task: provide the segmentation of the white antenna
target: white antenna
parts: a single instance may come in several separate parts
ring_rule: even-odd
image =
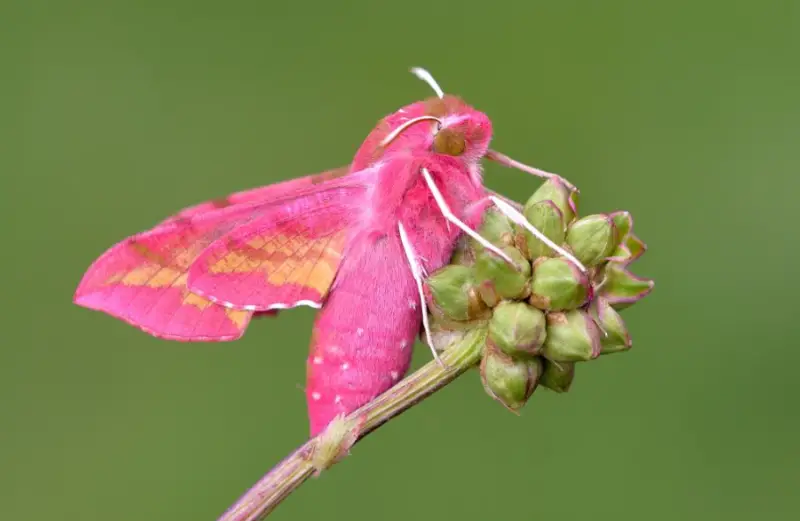
[[[422,68],[418,67],[411,67],[410,72],[429,85],[435,92],[439,98],[444,98],[444,92],[436,81],[430,73],[426,70]]]

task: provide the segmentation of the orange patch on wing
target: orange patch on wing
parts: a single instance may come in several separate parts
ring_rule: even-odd
[[[155,289],[169,287],[179,290],[182,296],[182,304],[193,306],[202,311],[211,306],[218,305],[210,300],[189,291],[187,285],[188,274],[187,270],[196,255],[189,251],[182,252],[173,260],[169,262],[143,244],[132,241],[129,248],[146,259],[143,264],[132,269],[115,273],[105,281],[106,285],[122,284],[128,286],[134,286],[147,287]],[[244,329],[252,312],[225,308],[225,313],[228,319],[239,329]]]
[[[310,288],[322,295],[326,293],[332,283],[341,260],[347,232],[343,230],[326,237],[311,239],[300,235],[296,236],[277,235],[273,236],[259,236],[240,244],[230,243],[226,254],[209,265],[210,273],[250,273],[256,271],[264,272],[267,282],[271,285],[278,286],[286,284],[294,284]]]
[[[183,304],[197,307],[201,311],[210,306],[216,305],[212,301],[190,292],[186,288],[186,276],[184,273],[182,280]],[[228,319],[235,324],[237,328],[241,329],[246,326],[248,318],[252,313],[248,311],[225,308],[225,313]]]
[[[164,257],[157,252],[154,251],[146,245],[131,239],[129,246],[130,249],[148,261],[163,266],[168,266],[168,261]]]

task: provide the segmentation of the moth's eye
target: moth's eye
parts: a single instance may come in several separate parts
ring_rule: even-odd
[[[465,152],[466,146],[466,140],[463,133],[450,129],[446,128],[439,131],[434,138],[433,148],[437,153],[450,155],[453,156],[460,156]]]

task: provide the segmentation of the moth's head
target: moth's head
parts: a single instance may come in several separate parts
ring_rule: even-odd
[[[459,98],[447,95],[441,98],[431,98],[423,103],[426,108],[426,114],[438,119],[428,138],[428,145],[434,153],[463,158],[466,162],[475,162],[486,154],[492,135],[492,128],[490,119],[483,113],[468,105]]]
[[[458,158],[469,163],[475,163],[486,154],[492,137],[492,128],[490,119],[483,113],[475,109],[456,96],[444,94],[428,72],[416,68],[411,71],[431,85],[438,95],[406,106],[383,119],[378,126],[367,138],[356,156],[355,165],[363,167],[388,153],[405,150],[416,152],[423,150]]]

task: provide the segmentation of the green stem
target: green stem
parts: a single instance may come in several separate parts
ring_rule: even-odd
[[[478,328],[466,333],[463,338],[452,343],[440,355],[441,362],[431,361],[384,393],[347,416],[345,421],[360,425],[356,442],[391,419],[420,402],[480,362],[486,332],[484,328]],[[315,449],[326,433],[323,432],[294,451],[262,478],[220,517],[217,521],[255,521],[263,519],[276,508],[279,504],[318,470],[312,462]]]

